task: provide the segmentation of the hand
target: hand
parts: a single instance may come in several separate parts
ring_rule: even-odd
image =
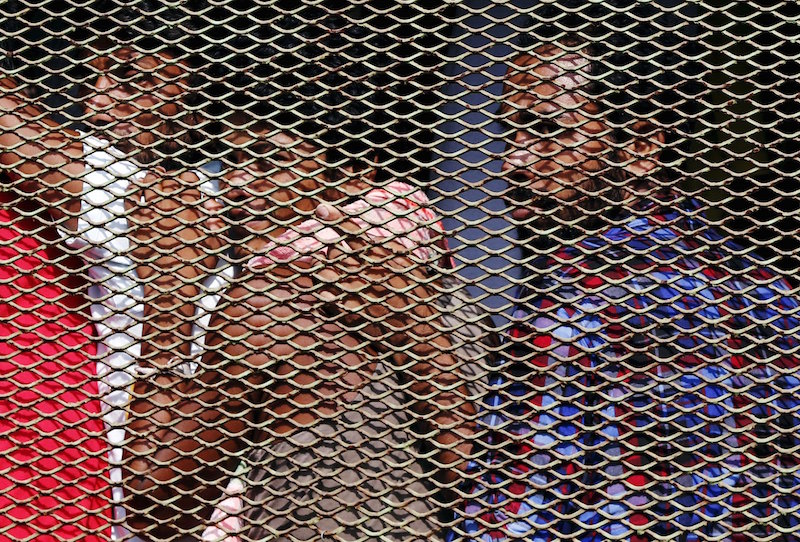
[[[420,322],[431,318],[434,314],[429,305],[435,294],[426,270],[427,259],[420,259],[419,254],[430,247],[417,245],[413,239],[428,240],[428,235],[419,235],[420,226],[413,222],[415,229],[408,228],[408,224],[401,224],[400,228],[390,228],[397,219],[382,207],[379,212],[372,208],[354,204],[341,209],[322,203],[314,213],[327,227],[316,234],[327,241],[328,245],[324,260],[325,266],[316,274],[323,285],[324,299],[329,300],[328,314],[339,315],[345,325],[358,327],[374,340],[385,339],[392,343],[405,342],[405,332]]]
[[[176,177],[168,174],[164,168],[157,167],[140,181],[135,181],[134,190],[126,202],[129,220],[133,226],[132,235],[138,242],[132,252],[134,258],[145,259],[153,255],[153,248],[163,254],[172,254],[175,249],[187,243],[194,245],[202,243],[223,226],[219,217],[221,204],[208,197],[199,189],[200,181],[197,175],[191,172],[184,172]]]
[[[142,359],[160,368],[166,367],[172,359],[187,360],[191,353],[192,318],[196,311],[196,301],[201,292],[203,279],[213,273],[217,264],[216,254],[222,245],[221,240],[215,234],[219,219],[212,216],[210,228],[208,219],[214,208],[200,189],[200,179],[193,173],[185,172],[177,176],[170,175],[162,168],[157,168],[139,181],[133,181],[135,189],[126,202],[131,231],[131,257],[137,265],[136,271],[144,289],[145,314],[142,347]]]
[[[247,266],[254,272],[281,276],[272,278],[284,283],[295,281],[291,288],[296,292],[309,292],[304,296],[327,302],[326,313],[334,314],[353,325],[364,321],[363,311],[384,313],[386,300],[399,306],[394,308],[401,313],[411,302],[409,294],[416,294],[420,300],[431,298],[425,264],[437,258],[432,234],[438,230],[437,218],[423,193],[404,183],[395,182],[366,194],[363,199],[338,209],[329,205],[319,206],[316,219],[307,220],[267,245],[262,254],[251,259]],[[414,313],[426,312],[423,306],[413,306]],[[393,296],[390,289],[403,294]],[[378,332],[373,325],[371,331]]]

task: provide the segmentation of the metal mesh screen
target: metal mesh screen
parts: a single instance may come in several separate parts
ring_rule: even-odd
[[[0,540],[404,541],[625,540],[791,541],[800,538],[800,380],[798,374],[798,47],[800,9],[796,2],[709,0],[302,1],[262,0],[0,0],[2,73],[0,96],[0,312]]]

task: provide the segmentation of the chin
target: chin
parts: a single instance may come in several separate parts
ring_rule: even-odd
[[[120,147],[126,146],[131,138],[131,134],[130,130],[124,129],[119,129],[116,127],[112,128],[106,125],[104,126],[94,126],[96,135],[111,142],[114,145]]]

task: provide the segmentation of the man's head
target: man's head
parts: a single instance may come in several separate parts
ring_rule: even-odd
[[[507,75],[504,94],[507,98],[501,109],[503,120],[512,133],[502,167],[514,189],[512,195],[514,201],[513,218],[541,230],[567,224],[625,201],[643,188],[644,182],[657,166],[658,154],[664,141],[664,134],[647,118],[624,120],[624,126],[610,120],[609,112],[598,98],[593,78],[595,71],[590,48],[564,39],[563,43],[546,44],[516,58]]]
[[[121,47],[108,53],[92,58],[88,63],[92,73],[86,85],[84,102],[88,123],[101,135],[125,151],[136,151],[149,155],[163,142],[172,139],[179,139],[187,133],[185,112],[181,102],[187,90],[187,70],[167,52],[144,54],[128,47]]]

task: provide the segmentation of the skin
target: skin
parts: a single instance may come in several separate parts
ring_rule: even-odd
[[[140,367],[159,369],[190,357],[192,322],[203,279],[214,270],[222,243],[214,230],[214,208],[199,189],[200,179],[192,172],[173,173],[150,165],[148,176],[135,184],[126,205],[132,230],[130,256],[137,264],[137,274],[143,285],[146,299]],[[178,404],[186,415],[200,408],[186,399],[192,391],[168,373],[139,379],[134,383],[129,426],[130,440],[124,451],[123,480],[126,491],[127,524],[131,531],[148,540],[168,540],[178,538],[183,531],[199,527],[212,510],[203,504],[209,500],[216,485],[215,470],[197,472],[194,461],[183,458],[199,449],[193,434],[198,428],[190,423],[177,428],[171,423]],[[95,132],[142,164],[152,164],[156,156],[148,148],[163,142],[179,145],[186,132],[174,120],[182,116],[181,101],[185,93],[186,69],[167,54],[145,55],[124,47],[88,62],[97,75],[87,90],[86,109]],[[175,462],[167,466],[153,464],[152,459]],[[198,476],[187,476],[191,468]],[[175,472],[186,473],[186,477],[175,476]]]
[[[0,96],[0,161],[17,191],[48,203],[49,218],[59,221],[67,228],[75,229],[76,220],[64,212],[75,213],[79,209],[80,203],[76,196],[82,190],[82,181],[79,177],[84,171],[81,145],[74,140],[76,134],[62,129],[54,122],[42,116],[42,111],[23,97],[20,86],[11,77],[0,77],[2,92]]]
[[[513,134],[501,169],[514,185],[529,190],[533,196],[526,201],[516,201],[511,217],[520,222],[531,222],[543,229],[574,219],[581,214],[580,208],[607,188],[604,178],[612,169],[623,170],[630,181],[622,191],[623,201],[633,196],[635,179],[646,179],[657,167],[657,155],[664,142],[664,134],[647,120],[636,121],[628,128],[634,136],[632,142],[624,146],[614,145],[611,128],[604,121],[601,108],[587,92],[590,62],[579,52],[566,52],[557,46],[547,45],[537,49],[531,54],[518,57],[508,72],[504,92],[508,97],[501,108],[501,115]]]
[[[332,195],[324,185],[325,169],[320,160],[319,151],[312,145],[286,133],[266,128],[259,130],[238,130],[226,138],[232,150],[230,156],[233,168],[226,176],[225,180],[229,189],[225,197],[232,206],[230,216],[244,243],[235,247],[238,256],[245,258],[249,255],[259,253],[269,241],[283,234],[290,225],[299,223],[312,216],[317,205]]]
[[[98,74],[86,91],[87,95],[85,105],[88,115],[87,122],[92,125],[96,134],[113,142],[114,146],[127,153],[132,153],[141,163],[152,163],[154,158],[148,147],[167,138],[173,138],[185,131],[174,121],[182,112],[180,101],[185,94],[187,73],[184,65],[174,62],[170,54],[146,55],[129,48],[122,47],[111,54],[94,58],[87,64]]]

